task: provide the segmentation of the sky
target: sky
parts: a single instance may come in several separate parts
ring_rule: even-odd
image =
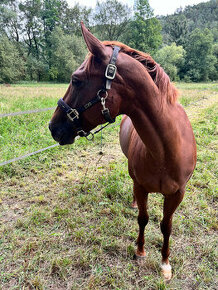
[[[190,5],[194,5],[202,2],[206,2],[209,0],[149,0],[150,7],[151,6],[154,10],[154,15],[162,15],[173,14],[177,8],[183,7]],[[74,6],[75,3],[79,3],[81,5],[94,8],[96,4],[97,0],[67,0],[70,6]],[[129,5],[129,6],[133,6],[134,0],[119,0],[119,1]]]

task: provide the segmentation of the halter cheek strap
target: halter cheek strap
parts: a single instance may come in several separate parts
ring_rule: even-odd
[[[120,47],[116,46],[114,46],[113,51],[109,64],[108,64],[105,72],[106,82],[106,90],[107,90],[111,89],[111,85],[112,81],[115,77],[117,69],[116,64],[115,66],[118,55],[119,51],[120,51]]]
[[[82,128],[81,120],[80,117],[82,113],[100,101],[103,108],[101,112],[104,118],[108,123],[112,123],[116,120],[111,117],[109,109],[105,106],[105,101],[108,95],[107,90],[111,89],[111,85],[112,81],[115,77],[117,69],[116,64],[117,57],[120,50],[120,47],[116,46],[113,47],[113,52],[109,63],[106,68],[105,73],[106,82],[105,84],[105,88],[98,91],[96,97],[91,100],[86,104],[78,108],[72,108],[66,103],[65,103],[63,99],[59,99],[58,104],[58,105],[66,114],[69,119],[73,124],[76,128],[77,132],[77,136],[78,135],[82,137],[86,137],[90,134],[94,135],[90,132],[85,132]],[[99,130],[95,132],[96,134]]]

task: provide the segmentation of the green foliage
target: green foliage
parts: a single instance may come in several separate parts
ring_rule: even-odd
[[[184,10],[184,14],[186,18],[187,18],[189,31],[192,31],[198,28],[202,30],[206,28],[210,29],[212,32],[216,42],[218,38],[215,38],[215,34],[217,34],[218,30],[218,20],[217,22],[218,9],[217,0],[211,0],[209,1],[200,3],[196,5],[192,6],[187,6]]]
[[[139,50],[153,54],[155,53],[162,42],[161,31],[161,26],[158,19],[153,17],[153,12],[147,0],[139,0],[135,2],[135,11],[133,20],[130,22],[126,36],[125,42],[130,46]]]
[[[128,35],[127,33],[127,36],[129,40],[129,46],[148,53],[153,54],[155,53],[161,44],[162,38],[160,33],[161,29],[159,22],[156,18],[152,18],[145,20],[141,19],[137,19],[136,21],[131,22],[130,27],[130,31]]]
[[[134,19],[130,22],[126,36],[126,41],[128,45],[139,50],[153,54],[157,51],[162,42],[161,30],[161,26],[159,20],[153,17],[153,12],[147,0],[137,0],[135,3],[135,10]]]
[[[92,30],[94,34],[102,40],[119,40],[136,49],[155,55],[172,79],[183,79],[187,81],[218,80],[217,44],[218,36],[218,24],[216,16],[218,12],[217,0],[213,0],[193,6],[188,6],[184,10],[180,8],[172,15],[155,18],[148,0],[135,0],[134,15],[130,8],[120,0],[98,1],[94,10],[83,7],[78,3],[74,7],[69,7],[67,0],[1,0],[0,5],[0,32],[1,52],[5,49],[2,44],[7,35],[6,46],[14,47],[14,53],[10,47],[8,55],[1,53],[5,60],[1,64],[1,82],[5,81],[12,82],[19,80],[49,81],[68,81],[71,73],[83,60],[86,52],[81,37],[80,21],[82,20]],[[166,50],[172,49],[172,42],[186,50],[185,64],[182,57],[177,61],[172,60],[172,56],[164,57],[167,53]],[[198,28],[204,36],[194,36],[193,32]],[[162,35],[164,44],[169,47],[157,53],[162,44]],[[209,33],[203,30],[209,28]],[[11,42],[10,46],[7,41]]]
[[[52,65],[51,66],[49,70],[49,75],[51,80],[56,80],[58,79],[62,81],[69,81],[72,70],[75,65],[74,57],[72,52],[70,49],[70,45],[69,41],[71,41],[70,37],[65,36],[60,28],[56,28],[51,34],[49,39],[51,44],[50,53],[50,61]]]
[[[11,42],[11,47],[16,40],[16,46],[14,54],[19,51],[23,61],[19,62],[20,68],[15,70],[11,67],[10,73],[15,75],[7,78],[10,82],[23,78],[23,75],[17,73],[18,70],[22,71],[23,62],[24,60],[26,66],[25,77],[26,80],[35,80],[39,81],[43,80],[68,81],[72,72],[84,59],[86,52],[81,38],[77,36],[81,18],[86,20],[90,13],[90,9],[82,8],[77,4],[74,8],[70,8],[65,0],[57,0],[53,1],[47,0],[6,0],[0,4],[1,17],[0,15],[0,37],[5,34]],[[2,61],[2,69],[7,70],[8,63]],[[12,57],[12,63],[17,63]],[[2,73],[1,78],[5,78]]]
[[[184,63],[185,51],[182,46],[178,46],[174,43],[171,44],[162,48],[156,53],[155,58],[157,62],[161,65],[169,76],[170,76],[171,80],[178,80],[178,70],[179,66]]]
[[[212,49],[212,53],[214,61],[214,66],[210,68],[209,75],[209,79],[212,80],[217,80],[218,78],[218,43],[214,43]]]
[[[19,5],[20,1],[18,0],[5,0],[0,2],[0,33],[7,34],[8,37],[16,41],[19,41],[20,37],[19,33],[21,29],[22,25],[22,19],[20,14],[19,16]]]
[[[26,65],[27,69],[26,70],[27,74],[26,76],[26,80],[35,80],[40,81],[47,80],[47,73],[49,68],[47,63],[42,60],[44,59],[37,59],[37,57],[32,54],[29,54],[26,59]]]
[[[184,10],[178,9],[173,15],[163,16],[159,17],[163,28],[163,42],[169,45],[174,42],[178,45],[182,45],[186,52],[186,56],[184,66],[181,62],[177,67],[180,79],[184,79],[186,81],[196,81],[194,82],[209,80],[218,80],[217,53],[216,45],[218,38],[218,26],[217,15],[218,11],[217,0],[212,0],[207,2],[192,6],[187,6]]]
[[[61,20],[62,22],[61,27],[66,34],[71,35],[71,36],[75,34],[79,36],[81,36],[81,31],[80,24],[81,20],[85,23],[87,27],[91,26],[89,24],[91,17],[91,12],[92,10],[86,7],[81,6],[80,7],[78,3],[74,5],[76,6],[70,7],[69,8],[66,4],[65,6],[63,14],[61,16]]]
[[[41,12],[42,19],[44,24],[45,36],[47,38],[48,38],[50,34],[54,29],[60,22],[60,14],[61,16],[60,10],[62,5],[61,0],[52,0],[54,1],[47,0],[43,0],[43,4],[44,8]]]
[[[117,0],[109,0],[103,2],[97,1],[94,17],[94,21],[96,26],[95,29],[96,34],[98,35],[100,39],[105,40],[118,40],[121,36],[121,35],[125,34],[130,17],[131,13],[131,12],[130,8],[126,5],[121,3]]]
[[[217,0],[210,0],[210,1],[197,4],[193,6],[188,6],[183,10],[178,8],[175,13],[172,15],[165,16],[161,16],[160,19],[163,29],[163,38],[164,42],[168,44],[171,42],[176,42],[177,45],[184,45],[186,36],[191,32],[197,28],[202,30],[206,28],[210,29],[214,36],[214,40],[217,41],[218,39],[218,24],[217,19],[218,9]]]
[[[177,14],[176,14],[168,16],[166,22],[164,22],[163,29],[164,42],[168,44],[173,42],[177,44],[175,45],[183,45],[186,43],[186,39],[188,31],[188,29],[187,18],[181,13]]]
[[[185,66],[184,69],[185,75],[193,81],[206,81],[209,79],[209,75],[215,70],[216,57],[213,54],[213,49],[212,51],[213,43],[213,36],[209,29],[206,29],[202,31],[199,29],[195,29],[190,35],[187,41],[186,48],[185,46],[186,52]]]
[[[24,61],[20,55],[18,50],[17,47],[14,42],[10,41],[7,37],[8,36],[2,36],[0,39],[0,83],[4,82],[7,83],[15,82],[25,75],[25,65]]]
[[[74,35],[73,37],[64,34],[61,28],[57,27],[51,34],[49,40],[51,44],[50,53],[50,60],[52,64],[49,70],[49,76],[51,80],[57,80],[66,82],[70,82],[70,77],[73,71],[78,67],[80,63],[85,57],[87,51],[83,42],[82,43],[82,39]]]

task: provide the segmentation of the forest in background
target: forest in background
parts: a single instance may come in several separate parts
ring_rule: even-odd
[[[214,81],[218,79],[218,0],[213,0],[193,6],[177,9],[173,15],[155,17],[148,0],[135,0],[135,4],[133,9],[117,0],[110,0],[98,2],[93,10],[78,4],[71,8],[65,0],[1,0],[0,7],[0,83],[12,83],[20,81],[44,81],[69,82],[71,74],[84,60],[87,50],[80,31],[80,21],[82,20],[91,31],[101,40],[118,40],[136,49],[149,53],[165,70],[173,81],[183,80],[187,82]]]

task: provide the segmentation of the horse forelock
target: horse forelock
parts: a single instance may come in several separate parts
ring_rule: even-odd
[[[154,82],[157,86],[160,92],[162,97],[166,97],[167,102],[173,104],[175,103],[178,97],[178,92],[174,85],[170,82],[170,78],[169,77],[165,72],[163,68],[157,63],[154,60],[149,54],[139,51],[136,50],[120,42],[114,41],[104,41],[103,44],[107,46],[111,46],[116,45],[120,47],[121,49],[120,51],[130,56],[138,61],[143,64],[147,71],[150,75]]]

